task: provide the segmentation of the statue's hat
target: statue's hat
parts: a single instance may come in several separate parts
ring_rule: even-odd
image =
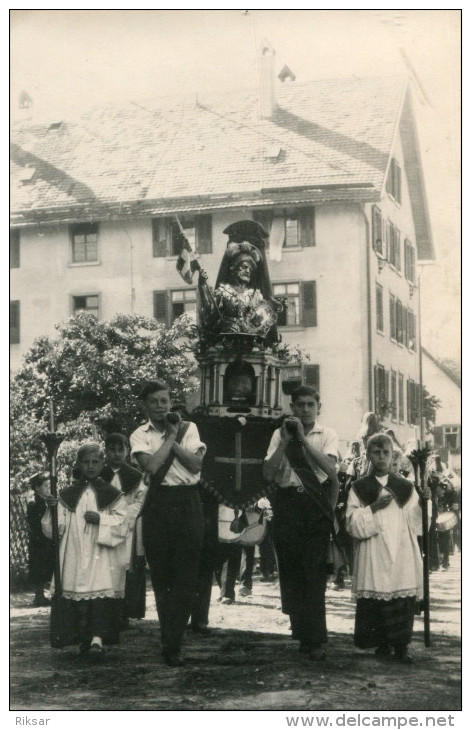
[[[269,237],[269,234],[265,228],[259,223],[253,220],[243,220],[232,223],[222,231],[229,236],[229,242],[241,243],[245,241],[252,243],[259,243],[264,239]]]

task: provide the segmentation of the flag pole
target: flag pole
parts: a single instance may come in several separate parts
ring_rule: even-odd
[[[203,285],[205,286],[212,304],[214,307],[221,321],[225,321],[215,300],[212,292],[210,288],[207,283],[207,281],[203,280]],[[186,238],[185,233],[180,221],[177,215],[174,215],[175,219],[179,228],[181,235]],[[200,273],[201,271],[201,267],[198,260],[195,257],[194,261],[195,265],[195,269]]]
[[[60,559],[60,540],[58,524],[58,507],[57,503],[51,507],[52,529],[52,537],[54,549],[54,594],[51,600],[51,646],[56,647],[62,647],[64,642],[64,626],[62,610],[62,589]],[[55,432],[54,413],[54,405],[52,398],[49,403],[49,432],[42,437],[47,449],[49,465],[51,496],[57,499],[57,461],[56,463],[57,449],[64,438]]]
[[[430,629],[430,598],[429,575],[429,541],[428,508],[428,501],[424,494],[426,483],[426,468],[428,457],[431,451],[426,447],[420,448],[420,441],[419,448],[412,451],[409,457],[414,469],[415,482],[415,486],[419,496],[422,513],[422,547],[423,569],[423,598],[424,620],[424,644],[427,648],[431,646]]]

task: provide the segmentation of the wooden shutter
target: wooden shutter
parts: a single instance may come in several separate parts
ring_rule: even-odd
[[[200,254],[205,254],[212,253],[212,215],[201,215],[196,218],[197,236],[197,252]]]
[[[10,229],[9,249],[10,261],[9,265],[10,269],[20,267],[20,233],[18,229]]]
[[[399,421],[404,421],[404,379],[403,375],[399,373],[398,376],[398,413]]]
[[[161,323],[168,324],[169,317],[168,316],[168,294],[166,290],[159,291],[154,291],[154,317],[157,321]]]
[[[397,419],[397,375],[395,370],[391,370],[390,377],[390,384],[391,392],[390,398],[392,405],[392,415],[393,419]]]
[[[389,371],[384,370],[384,385],[383,402],[383,406],[386,406],[389,402],[391,400],[389,395],[390,391],[389,386]],[[387,411],[385,411],[386,415]]]
[[[304,383],[315,388],[319,391],[320,389],[320,366],[316,364],[312,365],[304,365]]]
[[[415,276],[415,250],[411,243],[410,246],[410,281],[415,284],[416,279]]]
[[[18,344],[20,341],[20,303],[19,299],[14,301],[10,301],[10,333],[9,338],[10,344]]]
[[[394,295],[390,294],[389,299],[389,304],[390,326],[390,337],[396,340],[396,303]]]
[[[374,381],[374,410],[376,414],[379,414],[379,374],[378,367],[376,364],[373,371]]]
[[[383,232],[381,211],[375,204],[372,208],[372,242],[373,250],[379,254],[384,256],[383,247]]]
[[[153,257],[166,257],[168,254],[168,238],[169,228],[167,219],[153,219],[152,222]]]
[[[384,330],[383,302],[383,289],[381,285],[376,284],[376,328],[381,332],[385,331]]]
[[[310,207],[308,208],[302,208],[297,210],[299,229],[299,240],[301,246],[315,246],[314,213],[314,208]]]
[[[316,281],[301,281],[302,299],[302,324],[305,326],[317,326],[317,313],[316,290]]]
[[[401,248],[400,244],[401,236],[399,229],[395,228],[394,230],[395,234],[395,266],[398,271],[401,271]]]
[[[404,238],[404,270],[405,278],[410,281],[411,270],[410,263],[410,244],[408,240]]]

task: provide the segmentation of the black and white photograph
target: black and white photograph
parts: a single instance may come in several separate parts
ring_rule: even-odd
[[[10,591],[9,718],[13,725],[132,722],[148,727],[171,722],[289,726],[464,727],[461,634],[461,451],[461,9],[9,9],[10,205],[9,287],[10,399],[9,581]]]

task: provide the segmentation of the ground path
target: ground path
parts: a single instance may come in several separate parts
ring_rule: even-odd
[[[163,664],[158,651],[158,627],[152,593],[147,596],[148,616],[122,635],[122,645],[110,649],[104,664],[91,667],[78,656],[75,648],[51,650],[48,643],[49,608],[31,608],[32,593],[13,594],[11,604],[11,710],[284,710],[457,711],[461,708],[460,642],[460,568],[461,554],[452,555],[450,570],[431,574],[432,648],[422,646],[423,617],[416,618],[414,639],[411,648],[415,661],[412,667],[399,665],[390,659],[379,661],[369,652],[354,650],[352,640],[354,605],[350,599],[350,591],[326,591],[329,635],[328,658],[324,663],[314,663],[300,656],[288,630],[288,618],[281,613],[278,584],[263,584],[255,577],[253,596],[238,600],[233,606],[222,606],[216,600],[218,592],[214,587],[210,618],[213,634],[204,638],[188,632],[185,645],[186,667],[171,670]]]

